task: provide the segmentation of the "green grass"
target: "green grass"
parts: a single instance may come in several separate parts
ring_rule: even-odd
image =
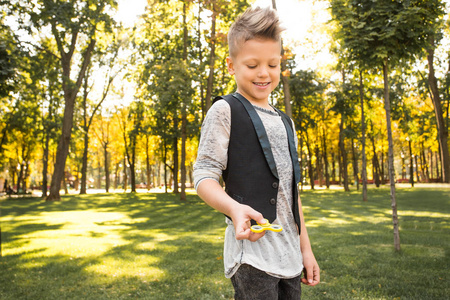
[[[224,278],[222,253],[224,228],[224,217],[207,206],[194,195],[189,195],[187,203],[180,203],[177,196],[162,194],[98,194],[100,195],[64,196],[61,202],[47,203],[39,199],[4,199],[0,202],[3,256],[0,260],[0,299],[233,299],[232,284]],[[363,203],[357,191],[347,193],[340,191],[304,191],[302,196],[308,229],[315,253],[321,268],[321,284],[313,288],[303,287],[304,299],[448,299],[450,294],[448,270],[449,266],[449,245],[450,189],[397,189],[397,196],[400,221],[401,253],[396,253],[393,248],[392,220],[390,210],[389,189],[371,190],[369,192],[369,202]]]

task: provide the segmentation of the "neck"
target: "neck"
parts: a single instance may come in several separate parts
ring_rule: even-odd
[[[266,109],[274,111],[274,110],[270,104],[269,105],[268,99],[266,99],[258,101],[253,100],[248,97],[247,97],[242,93],[238,90],[236,92],[238,93],[250,102],[252,105]]]

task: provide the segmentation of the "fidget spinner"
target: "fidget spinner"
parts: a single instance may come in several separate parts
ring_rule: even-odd
[[[283,229],[281,225],[276,224],[272,224],[266,219],[265,218],[266,223],[264,224],[257,223],[259,224],[251,226],[251,231],[256,233],[260,233],[264,231],[268,230],[276,232],[281,232]]]

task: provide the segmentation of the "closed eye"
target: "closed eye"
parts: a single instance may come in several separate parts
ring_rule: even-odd
[[[256,65],[248,65],[247,67],[250,69],[255,69],[256,67]]]

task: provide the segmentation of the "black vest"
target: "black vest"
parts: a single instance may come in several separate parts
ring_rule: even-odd
[[[269,222],[273,222],[277,217],[276,208],[279,180],[276,167],[268,137],[262,122],[252,104],[240,94],[235,94],[217,97],[213,100],[223,99],[229,103],[231,110],[231,125],[227,167],[223,174],[225,185],[225,190],[229,196],[240,203],[248,205],[262,214]],[[300,222],[297,185],[300,180],[300,171],[297,152],[295,146],[295,137],[290,118],[282,112],[277,110],[281,117],[286,128],[294,173],[294,180],[292,185],[293,193],[293,215],[300,232]]]

